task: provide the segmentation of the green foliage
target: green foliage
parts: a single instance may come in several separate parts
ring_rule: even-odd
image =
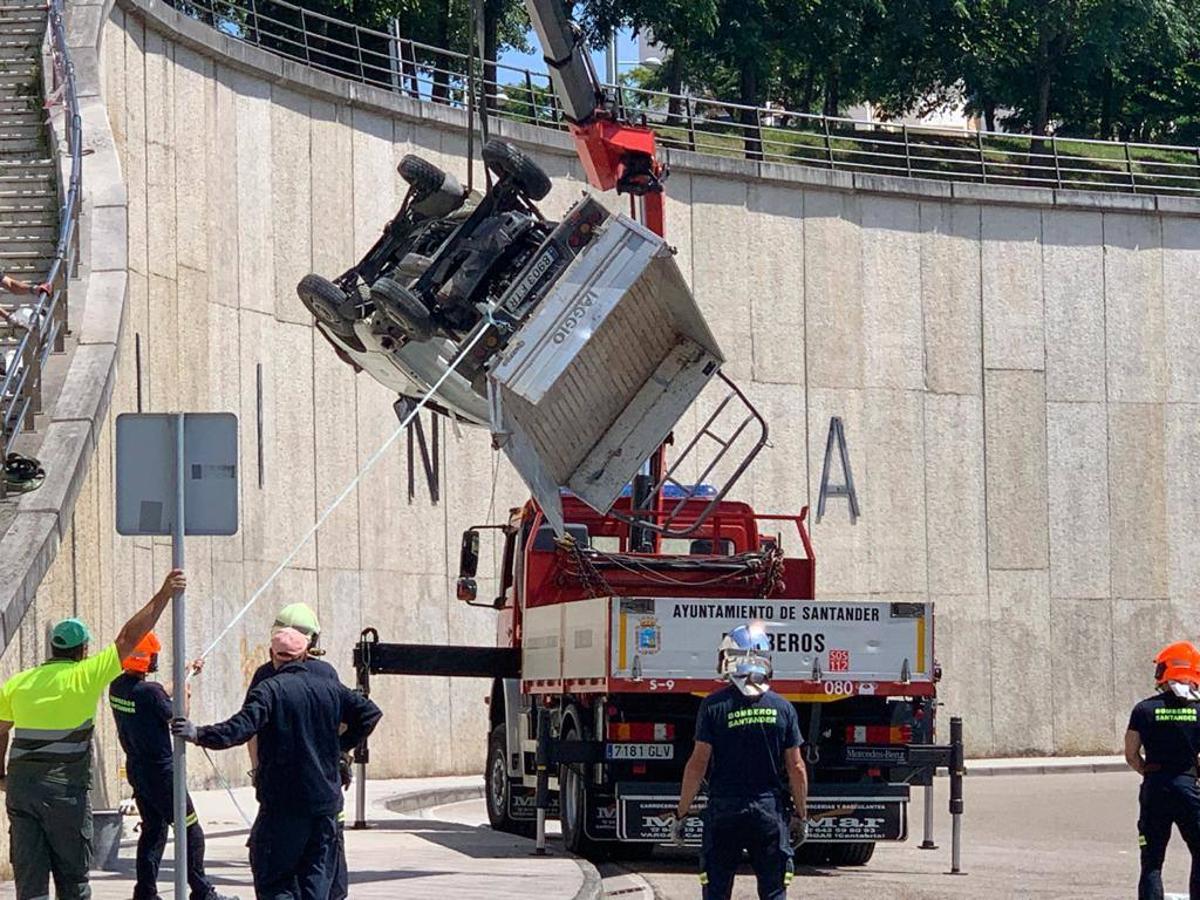
[[[1200,142],[1200,0],[576,0],[574,13],[597,48],[614,27],[631,27],[666,46],[663,66],[637,69],[625,79],[645,88],[762,106],[769,103],[793,112],[836,115],[864,101],[885,118],[924,113],[946,103],[964,104],[989,127],[1063,136],[1173,143]],[[387,39],[364,37],[319,15],[384,32],[395,19],[403,39],[466,54],[472,38],[471,0],[303,0],[311,45],[303,45],[299,14],[276,0],[257,0],[256,13],[268,21],[257,33],[262,44],[336,71],[357,69],[378,80],[390,79]],[[521,0],[483,0],[483,56],[494,61],[506,48],[530,49],[529,22]],[[405,52],[405,82],[447,98],[461,95],[464,63],[418,45]],[[176,4],[253,34],[258,26],[250,14],[251,0],[173,0]],[[530,99],[520,85],[504,94],[528,113],[550,111],[549,97]],[[505,84],[517,79],[488,65],[484,77]],[[752,112],[739,115],[743,124],[754,121]]]
[[[922,113],[948,102],[963,102],[990,126],[1035,133],[1167,142],[1200,141],[1200,0],[665,0],[584,0],[584,18],[596,34],[616,24],[651,33],[672,51],[666,65],[647,80],[647,87],[687,86],[691,93],[761,105],[771,101],[793,111],[836,114],[857,103],[870,102],[883,117]]]

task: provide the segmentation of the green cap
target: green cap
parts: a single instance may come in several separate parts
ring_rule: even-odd
[[[91,635],[86,625],[80,620],[76,618],[68,618],[59,622],[53,627],[51,635],[51,642],[54,647],[60,649],[72,649],[87,643],[91,640]]]
[[[309,637],[319,634],[321,629],[318,618],[313,610],[306,603],[298,602],[283,607],[277,615],[274,626],[279,628],[284,627],[294,628]]]

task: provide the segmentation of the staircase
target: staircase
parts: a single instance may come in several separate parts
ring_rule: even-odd
[[[54,257],[58,228],[57,168],[49,153],[45,129],[46,113],[42,106],[41,47],[48,22],[45,6],[29,0],[0,0],[0,270],[22,280],[43,281]]]

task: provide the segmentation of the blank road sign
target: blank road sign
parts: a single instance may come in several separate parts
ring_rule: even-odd
[[[116,450],[117,532],[124,535],[171,535],[176,519],[176,414],[123,414],[117,417]],[[184,530],[187,535],[233,535],[238,529],[238,465],[237,416],[231,413],[188,413],[184,415]]]

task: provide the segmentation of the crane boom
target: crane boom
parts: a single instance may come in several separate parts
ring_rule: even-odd
[[[644,198],[644,224],[660,236],[664,233],[663,183],[668,169],[658,158],[655,134],[650,128],[621,121],[595,73],[581,30],[569,20],[563,0],[525,0],[525,4],[541,44],[555,94],[559,101],[590,184],[600,190],[615,190]]]

